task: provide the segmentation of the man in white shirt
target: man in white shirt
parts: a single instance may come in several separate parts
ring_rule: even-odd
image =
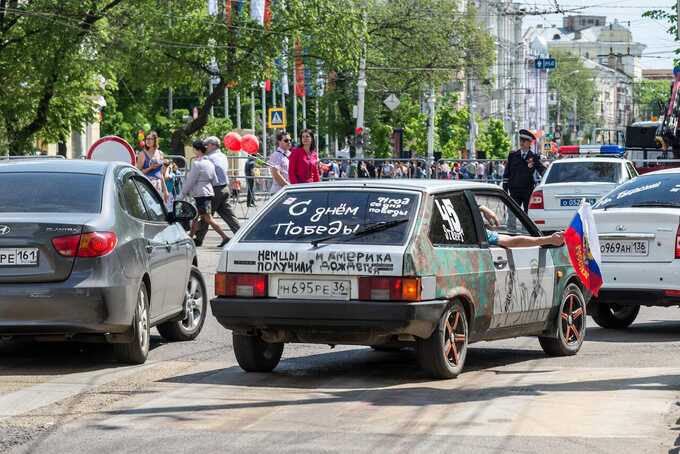
[[[218,138],[214,136],[209,136],[203,141],[208,149],[205,158],[212,162],[215,168],[216,181],[213,186],[214,194],[212,209],[219,214],[224,221],[235,234],[240,227],[240,225],[229,203],[228,197],[229,195],[228,161],[226,156],[220,151],[220,142]],[[208,224],[200,222],[195,241],[197,246],[201,245],[208,230]]]
[[[285,131],[278,132],[276,137],[277,141],[277,149],[270,157],[268,164],[270,168],[272,179],[271,194],[275,194],[277,192],[284,186],[289,185],[289,151],[292,144],[290,135]]]

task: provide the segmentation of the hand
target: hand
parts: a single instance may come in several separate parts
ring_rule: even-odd
[[[157,161],[152,161],[149,167],[153,169],[156,169],[162,166],[162,163],[161,163]]]
[[[527,164],[530,169],[534,167],[534,163],[533,160],[529,160]]]
[[[561,230],[560,232],[556,232],[554,233],[549,237],[547,237],[547,244],[553,245],[556,246],[561,246],[564,242],[564,234]]]
[[[484,206],[480,206],[480,210],[486,221],[491,227],[499,227],[500,225],[500,221],[496,214],[491,210],[488,208]]]

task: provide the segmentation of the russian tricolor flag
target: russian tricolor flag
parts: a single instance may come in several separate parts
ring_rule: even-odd
[[[578,211],[565,232],[564,237],[571,263],[586,288],[597,296],[601,287],[603,282],[600,264],[602,263],[598,236],[594,219],[590,206],[587,202],[583,201]]]

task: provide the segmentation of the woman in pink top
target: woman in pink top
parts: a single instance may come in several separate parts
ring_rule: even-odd
[[[320,181],[319,172],[319,163],[314,136],[312,131],[308,129],[304,129],[301,133],[300,137],[302,146],[293,148],[289,158],[289,178],[291,184],[318,182]]]

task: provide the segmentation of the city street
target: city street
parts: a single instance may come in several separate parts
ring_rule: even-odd
[[[0,345],[0,453],[62,453],[295,452],[414,452],[631,453],[680,451],[680,367],[677,356],[680,346],[680,312],[675,308],[643,308],[636,323],[626,331],[603,330],[590,321],[585,344],[577,357],[547,358],[532,337],[472,345],[464,372],[457,380],[429,381],[416,365],[413,352],[379,353],[365,347],[330,347],[287,344],[282,362],[273,374],[246,374],[236,365],[229,334],[210,315],[197,342],[165,344],[154,330],[149,360],[144,366],[119,366],[106,345],[20,344]],[[214,271],[219,254],[217,237],[211,233],[200,253],[200,264],[212,292]]]

